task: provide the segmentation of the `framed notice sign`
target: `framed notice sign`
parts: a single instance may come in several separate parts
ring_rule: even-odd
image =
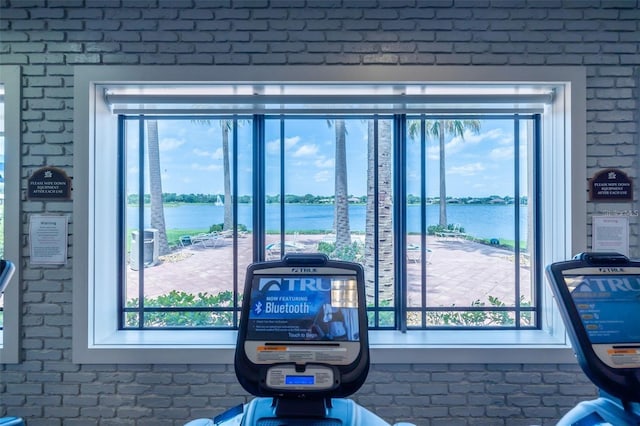
[[[59,215],[45,215],[35,214],[30,217],[29,228],[30,257],[31,264],[50,265],[61,264],[65,264],[67,259],[67,248],[68,220],[67,216]]]
[[[633,201],[633,187],[631,179],[623,171],[616,169],[605,169],[594,175],[590,182],[590,197],[592,201]]]
[[[70,199],[71,183],[69,178],[63,170],[55,167],[42,167],[34,172],[28,180],[28,199],[59,200],[66,200]]]
[[[592,250],[595,252],[615,252],[629,256],[629,218],[626,216],[608,216],[592,216]]]

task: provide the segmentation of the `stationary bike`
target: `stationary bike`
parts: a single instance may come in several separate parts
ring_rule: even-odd
[[[186,425],[307,426],[389,426],[384,420],[346,397],[357,391],[364,383],[369,369],[368,330],[364,286],[364,274],[361,264],[331,260],[323,254],[288,254],[280,261],[261,262],[250,265],[247,272],[234,362],[236,375],[243,388],[256,397],[248,403],[234,407],[212,419],[199,419],[191,421]],[[408,422],[395,425],[413,426]]]
[[[619,253],[581,253],[569,261],[555,263],[547,267],[547,274],[579,363],[587,377],[599,388],[600,397],[594,400],[581,402],[564,416],[557,425],[564,426],[585,426],[594,425],[635,426],[640,425],[640,262],[632,261]]]

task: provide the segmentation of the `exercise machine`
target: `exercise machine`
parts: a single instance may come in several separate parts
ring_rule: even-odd
[[[13,263],[7,260],[0,260],[0,294],[4,293],[4,290],[8,284],[15,270],[15,267]]]
[[[594,425],[635,426],[640,425],[640,262],[631,260],[625,256],[617,253],[581,253],[569,261],[559,262],[548,266],[546,271],[579,364],[586,375],[599,389],[599,399],[581,402],[564,416],[557,425],[564,426],[585,426]]]
[[[7,260],[0,260],[0,294],[4,293],[4,290],[8,284],[15,270],[15,267],[13,263]],[[23,419],[16,417],[0,417],[0,426],[23,426],[24,424]]]
[[[361,264],[332,260],[322,254],[288,254],[281,260],[251,264],[247,271],[234,361],[236,377],[244,389],[256,397],[249,402],[232,408],[213,419],[199,419],[191,421],[186,425],[307,426],[388,426],[387,422],[348,398],[364,384],[369,370],[369,352],[367,318],[364,285],[364,272]],[[411,424],[398,422],[397,426]]]

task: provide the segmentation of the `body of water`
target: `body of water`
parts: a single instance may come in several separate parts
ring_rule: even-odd
[[[450,224],[460,224],[466,233],[479,238],[493,238],[514,240],[514,205],[462,205],[452,204],[447,206],[447,219]],[[196,204],[165,207],[165,221],[168,229],[208,229],[211,225],[223,222],[223,206]],[[333,205],[316,205],[286,204],[285,209],[285,226],[288,231],[330,231],[333,226]],[[365,232],[366,205],[349,205],[350,226],[352,231]],[[278,231],[280,227],[280,205],[268,204],[266,208],[266,227],[268,231]],[[407,210],[407,228],[410,233],[419,233],[421,224],[419,205],[410,205]],[[240,204],[238,208],[238,223],[252,228],[251,204]],[[428,205],[426,210],[427,214],[427,226],[438,224],[439,205]],[[521,240],[526,239],[527,225],[527,206],[521,206],[519,220]],[[127,207],[128,228],[137,228],[137,207]],[[145,223],[150,221],[149,208],[145,207]]]

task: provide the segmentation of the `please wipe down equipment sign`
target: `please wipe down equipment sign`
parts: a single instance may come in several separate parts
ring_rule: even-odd
[[[28,180],[28,198],[31,199],[66,200],[70,199],[70,195],[71,187],[70,180],[64,171],[58,168],[52,167],[44,167],[35,171]]]

